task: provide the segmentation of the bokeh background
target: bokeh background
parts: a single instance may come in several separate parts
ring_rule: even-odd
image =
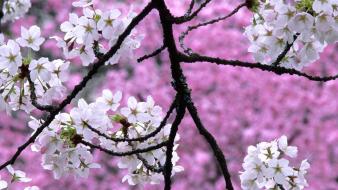
[[[285,134],[290,138],[291,144],[299,147],[299,160],[308,159],[312,166],[309,173],[308,178],[311,190],[338,190],[338,80],[325,83],[309,81],[303,78],[285,75],[281,76],[258,70],[215,65],[207,63],[192,64],[185,64],[183,67],[192,91],[194,100],[205,125],[216,137],[227,159],[236,189],[240,189],[238,176],[247,146],[262,141],[268,141]],[[133,95],[143,100],[149,94],[166,110],[174,95],[170,84],[171,80],[167,53],[164,53],[142,63],[137,63],[135,59],[121,60],[118,66],[108,67],[100,71],[85,90],[78,97],[85,97],[88,101],[93,100],[105,87],[114,90],[122,90],[125,95]],[[34,178],[30,185],[37,185],[43,190],[71,190],[75,189],[94,190],[130,190],[146,189],[153,190],[162,189],[162,185],[130,186],[121,182],[124,171],[117,168],[116,159],[95,151],[96,160],[102,165],[102,169],[92,170],[89,179],[77,179],[71,176],[58,181],[53,179],[51,172],[43,170],[40,163],[41,156],[27,149],[14,167],[26,171],[28,176]],[[185,171],[174,177],[173,190],[213,190],[224,189],[224,182],[211,151],[204,139],[200,137],[188,113],[179,129],[181,140],[178,151],[181,158],[179,164],[185,167]],[[252,56],[247,53],[248,41],[243,35],[244,27],[250,23],[252,14],[244,8],[237,15],[226,21],[192,32],[186,39],[186,43],[196,52],[219,57],[252,61]],[[28,27],[35,24],[42,28],[43,36],[47,38],[54,35],[61,35],[59,27],[62,22],[68,19],[68,14],[72,11],[80,12],[80,10],[72,8],[70,0],[32,0],[32,7],[25,17],[15,22],[6,25],[6,33],[14,38],[20,34],[20,26]],[[17,112],[9,116],[1,111],[0,116],[0,162],[4,161],[15,151],[17,146],[24,142],[31,132],[27,125],[29,117],[25,113]],[[162,45],[161,30],[157,13],[153,12],[136,29],[145,35],[142,46],[135,54],[136,58],[152,51]],[[329,45],[321,55],[321,59],[306,69],[307,73],[325,76],[338,72],[338,45]],[[243,2],[234,0],[214,0],[192,23],[224,15],[230,12],[234,7]],[[119,7],[126,15],[132,3],[137,13],[148,0],[102,0],[95,3],[95,7],[105,10]],[[80,66],[79,60],[73,60],[67,85],[69,90],[80,81],[87,69]],[[47,56],[51,59],[64,57],[53,40],[47,40],[38,56]],[[189,0],[167,0],[173,15],[183,15],[188,6]],[[175,27],[177,37],[186,26]],[[21,190],[22,186],[18,184],[11,188]],[[2,177],[7,172],[1,172]]]

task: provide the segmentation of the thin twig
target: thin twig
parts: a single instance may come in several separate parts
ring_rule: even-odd
[[[174,150],[173,149],[176,135],[177,135],[179,125],[183,119],[185,114],[185,103],[183,99],[182,98],[179,102],[179,106],[177,109],[177,114],[175,119],[171,127],[169,138],[167,146],[166,155],[166,159],[163,171],[163,173],[165,180],[165,185],[164,189],[166,190],[170,190],[171,188],[171,178],[173,165],[172,161],[173,153]]]
[[[3,11],[5,0],[0,0],[0,33],[4,32],[3,31],[2,26],[2,20],[4,16],[4,12]]]
[[[186,48],[184,42],[185,37],[192,31],[197,29],[203,26],[205,26],[216,23],[220,21],[225,20],[237,13],[241,8],[246,6],[247,3],[246,2],[237,6],[232,12],[225,16],[220,17],[207,21],[191,26],[188,27],[187,30],[186,30],[180,34],[179,38],[179,42],[181,47],[187,55],[188,54],[192,54],[192,52],[191,48]]]
[[[163,45],[162,46],[151,53],[143,56],[137,59],[137,62],[141,62],[145,60],[155,56],[161,53],[166,47],[167,46]]]
[[[179,17],[173,17],[173,23],[176,24],[180,24],[190,21],[198,15],[201,10],[207,6],[207,4],[211,2],[213,0],[206,0],[199,6],[200,7],[191,14],[187,15],[186,15]]]
[[[223,174],[224,179],[226,183],[226,189],[228,190],[232,190],[234,189],[232,184],[231,177],[230,173],[228,169],[226,160],[222,151],[218,145],[217,142],[210,132],[205,128],[200,118],[199,118],[197,110],[192,101],[191,101],[187,103],[187,107],[191,116],[193,119],[200,133],[206,140],[210,146],[213,151],[214,155],[216,158]]]
[[[81,139],[80,143],[94,149],[97,149],[106,153],[113,156],[128,156],[137,154],[142,153],[149,152],[155,150],[156,150],[163,147],[167,145],[167,144],[169,142],[165,141],[156,145],[150,146],[146,148],[138,149],[133,150],[124,152],[117,152],[110,150],[104,148],[98,145],[93,144],[89,142],[82,140]]]
[[[185,15],[185,16],[189,16],[191,13],[193,9],[195,4],[195,0],[191,0],[189,7]]]
[[[290,50],[297,38],[299,34],[297,34],[293,36],[293,41],[290,43],[287,42],[285,47],[283,51],[271,65],[275,66],[279,66],[277,65],[281,64],[282,61],[286,55]]]

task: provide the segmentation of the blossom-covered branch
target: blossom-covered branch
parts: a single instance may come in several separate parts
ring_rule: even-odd
[[[25,182],[29,180],[21,170],[15,171],[12,167],[22,152],[32,143],[32,150],[42,154],[42,165],[44,169],[52,171],[56,179],[69,174],[79,177],[87,177],[90,170],[101,167],[94,161],[92,150],[97,149],[109,155],[121,157],[118,164],[119,168],[129,170],[122,180],[132,185],[147,183],[157,184],[164,179],[164,190],[171,190],[172,178],[175,173],[183,171],[182,167],[178,165],[179,157],[176,151],[180,137],[178,131],[187,110],[194,122],[197,130],[209,145],[220,168],[228,190],[234,189],[226,159],[216,140],[202,122],[192,97],[192,93],[181,66],[182,63],[208,62],[217,64],[260,69],[281,75],[286,74],[301,76],[313,81],[323,81],[336,80],[338,76],[320,77],[309,75],[300,71],[303,67],[319,58],[319,54],[326,45],[337,41],[337,27],[333,25],[333,17],[337,15],[334,2],[310,2],[303,0],[292,5],[280,0],[262,2],[255,0],[243,2],[227,15],[191,26],[178,39],[186,55],[177,49],[173,26],[192,21],[212,0],[204,0],[194,12],[196,2],[191,0],[186,14],[180,17],[173,16],[164,0],[151,0],[139,14],[130,11],[124,18],[118,9],[103,11],[96,9],[92,0],[77,0],[71,4],[83,10],[82,15],[75,13],[69,14],[69,20],[61,24],[60,29],[65,34],[63,38],[53,36],[66,59],[79,58],[83,67],[91,66],[87,74],[66,97],[64,82],[68,79],[66,75],[70,62],[59,59],[50,61],[46,56],[35,60],[32,51],[37,52],[44,41],[39,26],[21,27],[21,37],[5,42],[5,37],[1,34],[0,43],[1,47],[0,58],[0,108],[4,107],[7,112],[22,110],[31,115],[34,110],[46,111],[47,115],[43,120],[32,117],[28,125],[34,131],[29,139],[21,145],[11,158],[0,166],[0,170],[6,168],[15,180]],[[72,102],[104,65],[114,65],[123,57],[132,57],[134,50],[140,47],[143,36],[137,32],[136,27],[153,9],[157,10],[163,33],[163,45],[151,53],[139,58],[139,62],[157,55],[166,49],[169,56],[172,84],[176,94],[168,111],[163,118],[162,108],[149,96],[143,101],[139,101],[133,96],[128,96],[126,105],[121,104],[122,92],[118,91],[114,93],[106,88],[94,102],[88,103],[83,98],[79,99],[77,105],[68,112],[64,112],[64,108]],[[243,189],[273,188],[278,189],[303,189],[307,184],[305,177],[309,165],[305,159],[299,167],[290,167],[287,159],[281,157],[285,155],[294,158],[298,148],[288,145],[286,135],[269,143],[264,142],[248,148],[248,154],[243,165],[244,171],[240,176]],[[245,34],[252,43],[249,49],[258,63],[249,63],[199,55],[184,47],[184,38],[191,31],[229,18],[237,13],[242,7],[248,7],[254,14],[252,25],[247,27]],[[4,1],[7,9],[2,8],[5,20],[12,20],[25,13],[30,6],[30,1],[24,0]],[[169,118],[175,109],[176,113],[173,123],[169,124]],[[0,179],[0,189],[7,188],[7,182]],[[36,187],[26,187],[32,189]]]
[[[65,106],[69,104],[74,97],[85,87],[88,82],[97,72],[105,63],[107,61],[118,51],[124,40],[128,36],[132,30],[153,8],[152,3],[149,3],[140,13],[140,14],[133,18],[129,25],[119,37],[114,45],[103,57],[94,64],[92,68],[88,73],[83,79],[80,84],[76,85],[70,94],[61,102],[57,108],[50,113],[46,120],[40,127],[36,129],[35,133],[24,143],[20,146],[15,154],[11,157],[12,158],[0,166],[0,170],[4,168],[8,165],[13,164],[21,153],[24,150],[32,143],[33,143],[46,127],[48,127],[58,113],[65,108]]]

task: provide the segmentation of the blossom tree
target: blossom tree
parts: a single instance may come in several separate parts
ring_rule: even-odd
[[[53,36],[66,59],[50,60],[46,57],[35,57],[35,53],[45,41],[38,26],[21,27],[21,36],[16,39],[7,39],[2,33],[0,42],[1,48],[0,56],[1,86],[0,107],[9,114],[13,111],[23,110],[32,117],[28,125],[34,131],[27,141],[23,143],[11,157],[0,166],[0,170],[6,168],[11,176],[10,183],[31,181],[24,172],[13,168],[21,153],[31,145],[32,151],[42,153],[42,168],[52,171],[56,180],[66,175],[73,175],[77,177],[87,177],[91,170],[100,168],[100,164],[93,160],[92,150],[96,149],[112,156],[121,157],[118,163],[119,168],[129,170],[121,181],[127,181],[130,185],[150,183],[157,184],[164,180],[164,190],[171,189],[173,175],[184,170],[179,164],[179,157],[177,152],[179,140],[178,129],[188,110],[198,132],[208,143],[219,166],[226,185],[225,189],[234,189],[232,180],[225,157],[215,138],[204,125],[191,96],[191,91],[182,67],[183,63],[207,62],[219,65],[253,68],[271,72],[280,75],[288,74],[303,77],[309,80],[324,82],[335,80],[338,76],[315,76],[302,72],[302,68],[319,59],[319,54],[327,45],[335,43],[338,39],[337,14],[338,1],[318,1],[304,0],[292,2],[285,2],[281,0],[263,1],[248,0],[239,5],[227,15],[190,26],[176,40],[173,25],[181,25],[193,20],[213,0],[206,0],[198,4],[192,0],[184,16],[174,16],[164,0],[150,0],[138,14],[131,10],[126,16],[122,16],[121,11],[117,9],[103,11],[96,8],[91,0],[80,0],[72,3],[74,7],[83,11],[69,13],[69,20],[62,23],[60,27],[64,37]],[[150,95],[144,100],[139,101],[133,96],[128,97],[127,104],[123,105],[121,101],[123,96],[121,91],[112,92],[107,89],[103,90],[101,96],[90,104],[83,98],[78,99],[77,106],[65,112],[66,107],[84,89],[100,68],[115,65],[123,58],[132,57],[135,50],[141,47],[143,36],[135,27],[156,10],[162,31],[163,44],[156,50],[137,59],[138,62],[142,62],[166,50],[169,58],[172,86],[176,93],[165,115],[161,109]],[[286,135],[270,142],[259,143],[257,147],[249,146],[240,176],[242,189],[302,189],[308,185],[305,176],[310,166],[307,160],[303,160],[299,167],[291,167],[287,159],[297,157],[298,147],[289,146]],[[245,29],[245,35],[251,42],[248,52],[252,52],[257,62],[253,63],[236,60],[230,60],[203,55],[195,52],[185,44],[185,38],[192,31],[227,19],[236,15],[240,9],[246,8],[253,12],[252,24]],[[31,5],[27,0],[2,1],[2,22],[15,19],[23,15]],[[83,67],[89,68],[87,75],[67,94],[66,82],[71,59],[79,58]],[[9,182],[0,179],[0,190],[9,187]],[[33,116],[37,110],[46,114],[38,119]],[[174,122],[169,125],[168,118],[176,111]],[[24,189],[39,189],[36,185]],[[181,52],[176,44],[181,46]]]

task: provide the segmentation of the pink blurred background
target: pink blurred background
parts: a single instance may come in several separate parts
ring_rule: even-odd
[[[262,141],[269,141],[284,134],[292,139],[292,144],[299,147],[299,160],[308,159],[311,165],[308,179],[310,186],[305,189],[318,190],[338,190],[338,81],[323,83],[309,81],[303,78],[285,75],[281,76],[258,70],[213,65],[208,63],[199,63],[194,65],[185,64],[183,67],[192,91],[194,100],[205,125],[216,137],[227,158],[236,190],[240,189],[238,176],[247,146]],[[89,101],[94,99],[103,89],[120,90],[126,95],[133,95],[142,99],[150,94],[166,111],[174,95],[170,82],[171,78],[167,54],[163,54],[139,64],[135,59],[121,61],[117,67],[103,69],[77,98],[84,97]],[[70,190],[75,189],[98,190],[115,190],[162,189],[162,185],[130,186],[121,182],[124,171],[118,169],[114,158],[95,151],[96,160],[104,167],[92,171],[88,179],[75,179],[71,175],[58,181],[54,180],[51,173],[42,169],[40,160],[41,156],[27,149],[14,167],[23,170],[34,180],[29,185],[36,185],[45,190]],[[181,158],[179,164],[185,167],[185,171],[175,176],[173,190],[215,190],[224,189],[224,182],[211,151],[205,141],[199,135],[188,114],[179,129],[181,140],[178,151]],[[242,34],[245,26],[249,24],[252,16],[248,10],[244,8],[237,15],[226,21],[192,32],[186,39],[186,43],[195,51],[203,54],[231,59],[236,59],[252,61],[252,56],[247,52],[248,41]],[[8,25],[6,31],[13,37],[20,35],[20,26],[29,26],[35,24],[42,28],[44,37],[60,35],[59,24],[68,19],[69,11],[74,11],[69,0],[32,0],[33,5],[26,17]],[[28,116],[24,113],[19,112],[9,116],[1,111],[0,116],[0,162],[4,162],[29,136],[31,131],[27,126]],[[142,46],[136,53],[135,58],[151,52],[162,45],[161,30],[157,13],[153,12],[136,29],[145,35]],[[338,73],[338,46],[332,45],[326,48],[320,60],[304,70],[308,73],[322,76]],[[227,14],[241,2],[233,0],[215,0],[202,11],[197,20],[201,21]],[[137,13],[148,0],[102,0],[95,3],[95,7],[105,10],[112,8],[121,8],[126,15],[132,3]],[[80,67],[78,60],[72,60],[71,77],[67,85],[70,89],[80,81],[87,69]],[[39,55],[54,58],[63,58],[61,51],[57,49],[53,40],[48,39]],[[183,15],[189,4],[189,0],[167,0],[172,13],[179,16]],[[177,37],[187,26],[175,27]],[[11,189],[23,189],[20,183]],[[6,172],[2,171],[0,173],[4,178]]]

